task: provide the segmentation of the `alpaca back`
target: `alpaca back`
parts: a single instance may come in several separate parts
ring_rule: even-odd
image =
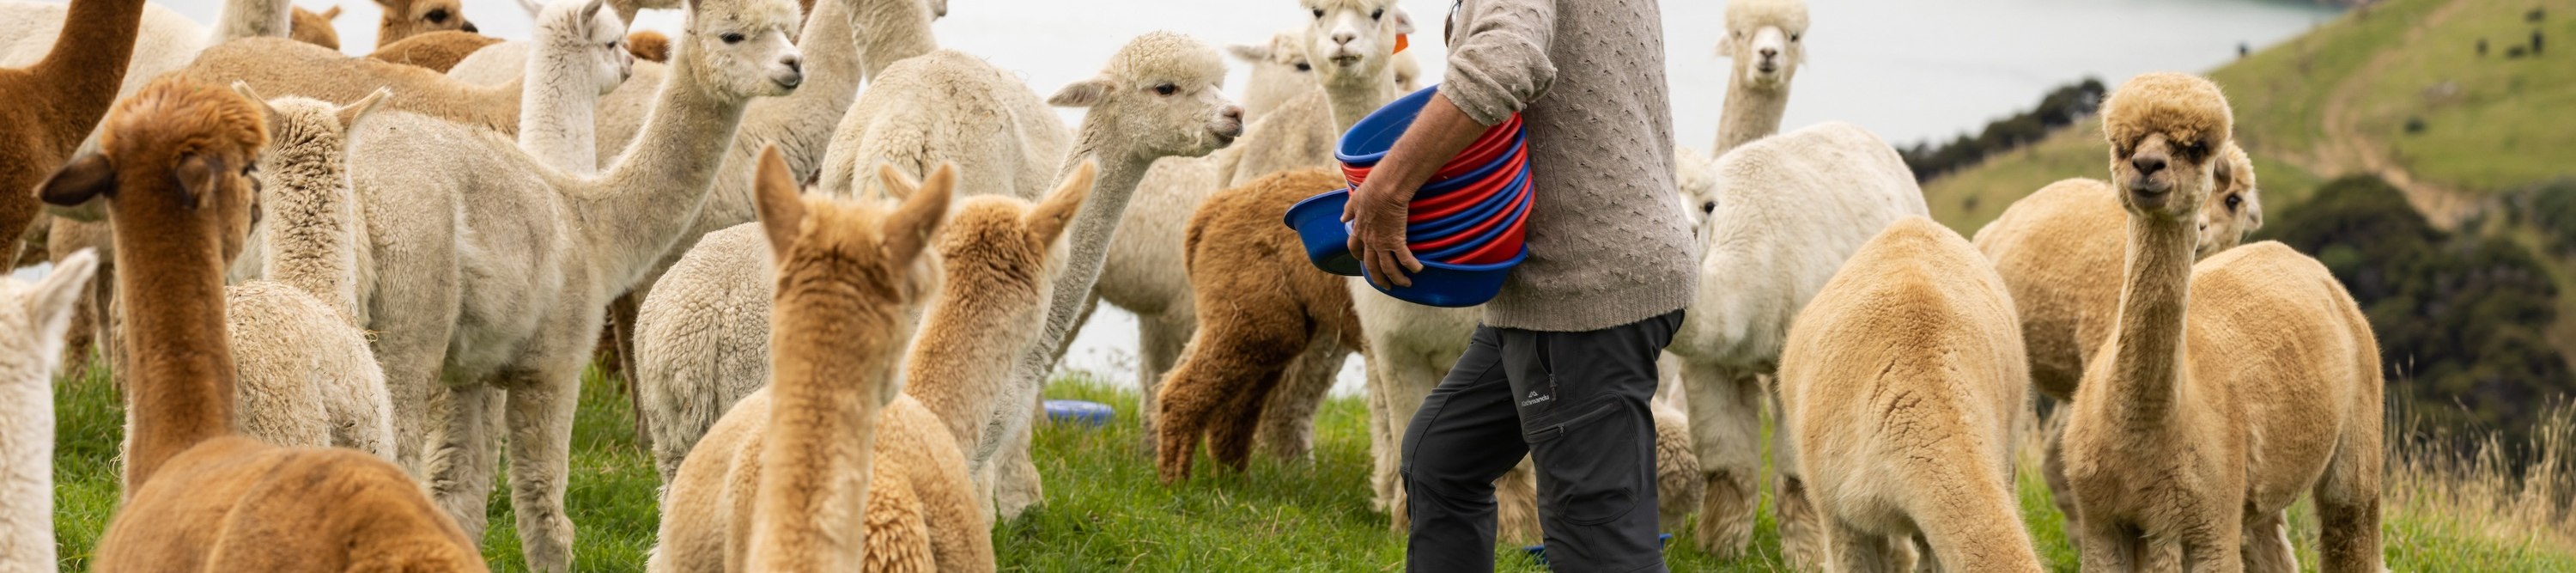
[[[1039,96],[1016,77],[975,56],[952,50],[940,50],[894,63],[871,82],[844,117],[822,166],[820,186],[827,191],[854,196],[882,196],[863,170],[880,163],[891,165],[907,176],[919,179],[940,162],[956,162],[964,178],[958,187],[972,193],[996,193],[1032,200],[1048,190],[1070,144],[1071,132]]]
[[[1975,233],[1975,244],[1991,259],[2011,291],[2023,328],[2034,386],[2042,393],[2060,400],[2071,400],[2083,373],[2085,360],[2107,337],[2118,309],[2119,279],[2106,271],[2120,268],[2127,254],[2125,229],[2127,216],[2110,184],[2096,179],[2065,179],[2051,184],[2012,204],[1997,219]]]
[[[2252,507],[2285,507],[2312,484],[2316,471],[2347,451],[2377,452],[2380,440],[2382,379],[2375,336],[2354,299],[2322,264],[2277,242],[2266,241],[2223,251],[2193,267],[2185,347],[2191,358],[2192,391],[2232,394],[2232,408],[2245,424],[2248,448],[2247,504]]]
[[[437,72],[424,68],[364,58],[351,58],[339,52],[282,38],[246,38],[211,47],[198,54],[184,71],[186,78],[222,85],[242,80],[270,97],[301,96],[339,104],[353,103],[381,88],[390,88],[403,95],[387,103],[389,109],[430,115],[506,134],[516,134],[519,114],[517,86],[479,87],[451,80]]]
[[[650,420],[655,463],[665,482],[670,484],[705,435],[741,401],[766,384],[769,378],[768,347],[770,324],[767,318],[773,293],[772,263],[758,223],[745,223],[706,235],[672,267],[640,306],[636,335],[637,391]]]

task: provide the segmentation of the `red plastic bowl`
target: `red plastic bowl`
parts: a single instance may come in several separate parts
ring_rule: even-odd
[[[1490,199],[1497,193],[1508,187],[1513,181],[1525,178],[1527,170],[1526,153],[1514,157],[1500,170],[1482,180],[1460,189],[1434,197],[1418,199],[1409,204],[1408,223],[1422,223],[1457,213]]]
[[[1509,260],[1522,252],[1525,239],[1526,226],[1530,217],[1526,214],[1502,230],[1501,234],[1482,246],[1465,254],[1444,262],[1457,265],[1480,265],[1498,263]]]
[[[1524,184],[1511,199],[1512,204],[1494,215],[1486,218],[1463,230],[1430,240],[1408,244],[1412,251],[1419,253],[1435,251],[1464,243],[1469,240],[1483,238],[1497,226],[1513,218],[1515,214],[1526,209],[1530,196],[1530,188]]]

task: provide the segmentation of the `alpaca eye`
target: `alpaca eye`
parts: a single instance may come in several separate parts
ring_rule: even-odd
[[[1789,38],[1790,41],[1794,43],[1800,41],[1801,35],[1799,34],[1792,34]]]
[[[1324,17],[1324,10],[1320,9],[1314,9],[1312,12],[1315,17],[1320,20]]]
[[[1296,70],[1300,72],[1309,72],[1312,68],[1310,64],[1305,62],[1300,62],[1295,65]]]
[[[1384,11],[1383,9],[1377,9],[1372,12],[1371,17],[1372,20],[1378,20],[1382,18]]]
[[[2242,201],[2241,196],[2235,195],[2230,195],[2225,198],[2225,205],[2231,212],[2235,211],[2240,205]]]
[[[725,33],[720,38],[725,44],[736,44],[742,42],[746,37],[742,34],[738,33]]]
[[[425,19],[433,23],[444,23],[450,15],[446,9],[441,8],[432,10],[424,15]]]
[[[1712,213],[1716,205],[1715,201],[1708,201],[1703,203],[1700,207],[1703,213]]]
[[[1175,85],[1166,83],[1157,85],[1153,89],[1158,95],[1167,96],[1173,95],[1178,91]]]

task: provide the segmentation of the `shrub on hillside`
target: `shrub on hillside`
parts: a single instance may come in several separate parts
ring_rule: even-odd
[[[2058,87],[2046,94],[2034,109],[1991,122],[1974,137],[1963,134],[1946,144],[1936,146],[1928,140],[1898,150],[1919,181],[1927,181],[1939,175],[1972,166],[1985,159],[2037,142],[2051,132],[2092,114],[2105,94],[2106,88],[2098,79],[2088,78],[2083,81]]]

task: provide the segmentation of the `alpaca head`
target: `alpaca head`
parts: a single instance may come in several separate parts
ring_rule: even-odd
[[[332,23],[343,10],[338,6],[334,6],[318,14],[299,7],[293,8],[290,14],[290,38],[296,41],[304,42],[335,50],[340,48],[339,38]]]
[[[1302,0],[1302,5],[1313,16],[1302,41],[1307,58],[1316,66],[1325,85],[1350,85],[1365,81],[1385,81],[1398,36],[1412,33],[1413,25],[1408,14],[1395,6],[1395,0]]]
[[[1251,66],[1242,102],[1246,117],[1257,117],[1296,97],[1304,94],[1318,85],[1313,66],[1301,45],[1302,33],[1284,32],[1274,36],[1268,44],[1227,46],[1228,53]]]
[[[1053,281],[1049,272],[1063,257],[1061,237],[1092,188],[1096,165],[1087,161],[1036,205],[1011,196],[983,195],[966,199],[951,216],[935,245],[944,269],[943,292],[963,295],[985,312],[1002,312],[1033,321],[1043,320]]]
[[[255,177],[262,192],[272,195],[259,203],[272,222],[293,219],[308,213],[281,213],[280,210],[307,210],[320,207],[310,193],[335,191],[345,197],[350,187],[346,172],[349,134],[357,122],[392,97],[390,89],[380,88],[363,99],[344,106],[302,97],[263,98],[245,82],[236,81],[231,88],[259,105],[271,138],[256,162]],[[355,209],[346,199],[328,202],[340,209]]]
[[[943,164],[918,188],[888,167],[879,168],[886,187],[906,198],[890,209],[883,202],[802,197],[781,153],[772,146],[764,150],[755,180],[756,210],[761,229],[772,249],[775,273],[773,352],[786,351],[780,342],[791,336],[812,338],[846,351],[808,358],[824,361],[847,360],[848,364],[816,364],[836,376],[885,381],[874,398],[882,406],[900,392],[900,378],[893,376],[897,360],[889,358],[909,343],[915,323],[909,320],[929,293],[919,287],[919,276],[938,272],[923,255],[945,221],[956,178],[954,166]],[[853,373],[833,366],[862,370]]]
[[[790,0],[689,0],[686,30],[673,52],[674,64],[690,70],[699,86],[717,96],[727,98],[779,96],[791,93],[804,79],[801,54],[792,40],[802,18],[797,4]]]
[[[452,30],[475,32],[480,31],[462,15],[462,0],[376,0],[383,13],[377,44],[381,46],[411,36],[429,32]]]
[[[1753,87],[1775,90],[1787,87],[1799,66],[1804,63],[1803,36],[1808,27],[1808,13],[1804,0],[1733,0],[1728,3],[1725,13],[1728,34],[1718,46],[1718,55],[1732,59],[1733,78],[1729,81],[1743,82]]]
[[[2215,173],[2223,165],[2222,152],[2232,141],[2232,114],[2226,97],[2216,84],[2196,76],[2174,73],[2141,74],[2110,94],[2101,107],[2104,131],[2110,145],[2113,186],[2120,191],[2123,205],[2133,214],[2193,223],[2213,191]]]
[[[570,60],[567,64],[586,72],[583,77],[603,95],[613,91],[632,75],[633,57],[626,49],[626,25],[613,10],[603,10],[606,0],[561,0],[548,4],[537,4],[535,0],[520,0],[535,20],[533,40],[545,44],[531,52],[535,54],[561,54]]]
[[[96,257],[91,250],[83,249],[66,258],[45,279],[31,285],[0,275],[0,330],[14,334],[0,337],[0,385],[23,384],[50,384],[53,371],[62,354],[65,334],[75,305],[88,290],[87,286],[96,266]],[[17,412],[17,404],[0,405],[0,410]]]
[[[1218,51],[1185,35],[1156,31],[1136,38],[1121,48],[1098,76],[1070,84],[1048,99],[1051,105],[1090,108],[1083,122],[1085,133],[1104,128],[1101,144],[1122,148],[1097,150],[1109,158],[1143,160],[1169,156],[1201,157],[1232,142],[1243,130],[1242,109],[1227,98],[1220,89],[1226,72]]]
[[[191,246],[198,240],[219,248],[212,273],[221,274],[223,267],[238,256],[258,215],[258,184],[250,175],[268,138],[258,104],[230,90],[173,76],[158,78],[132,96],[118,102],[102,122],[99,150],[73,159],[37,189],[43,201],[57,207],[89,205],[103,198],[110,218],[122,229],[143,230]]]
[[[2200,214],[2200,239],[2197,244],[2196,258],[2205,258],[2237,245],[2262,226],[2262,209],[2253,164],[2241,146],[2231,141],[2223,149],[2213,172],[2214,188]]]

